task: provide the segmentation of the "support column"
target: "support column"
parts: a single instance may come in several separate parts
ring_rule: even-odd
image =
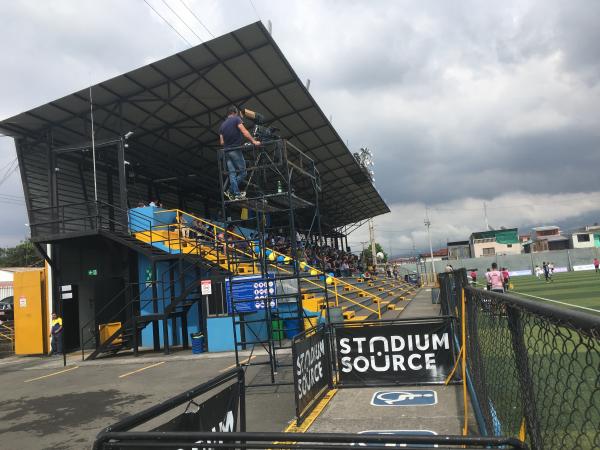
[[[152,264],[152,277],[151,281],[152,285],[152,305],[154,314],[158,314],[158,298],[157,275],[157,265],[154,261]],[[160,347],[159,324],[157,320],[152,321],[153,335],[153,345],[154,351],[159,351]]]

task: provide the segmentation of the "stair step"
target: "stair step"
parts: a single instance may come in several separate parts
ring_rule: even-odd
[[[344,319],[347,320],[351,319],[356,316],[354,311],[343,311],[343,313],[342,314]]]
[[[370,316],[364,315],[355,315],[355,316],[346,320],[348,322],[357,322],[367,320],[367,318]]]

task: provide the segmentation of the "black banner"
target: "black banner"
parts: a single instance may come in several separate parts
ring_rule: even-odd
[[[292,349],[295,391],[296,412],[299,422],[310,411],[316,402],[331,384],[331,370],[329,342],[327,335],[324,329],[319,329],[308,337],[306,332],[294,338]]]
[[[339,383],[346,386],[370,386],[439,383],[444,381],[454,366],[454,350],[450,318],[441,318],[423,321],[413,321],[386,323],[373,323],[366,326],[335,327],[337,361],[338,365]]]
[[[191,432],[195,431],[228,432],[237,432],[237,420],[239,400],[239,383],[234,383],[207,400],[199,404],[193,401],[188,404],[185,412],[154,429],[151,431],[184,431]]]

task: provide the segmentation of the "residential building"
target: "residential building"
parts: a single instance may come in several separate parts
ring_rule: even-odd
[[[447,244],[448,256],[448,260],[453,260],[466,259],[471,258],[471,250],[470,243],[467,239],[467,241],[462,241],[448,242]]]
[[[532,239],[523,244],[524,252],[527,253],[534,253],[552,250],[563,250],[569,248],[570,239],[562,234],[560,228],[557,226],[542,226],[533,228],[534,233]]]
[[[597,225],[587,226],[578,230],[574,231],[571,237],[571,248],[596,248],[600,247],[600,225],[595,224]]]
[[[447,260],[448,258],[448,249],[446,248],[445,248],[433,251],[433,261],[438,261]],[[420,254],[421,261],[426,262],[431,262],[432,260],[430,252],[426,253]]]
[[[470,238],[471,256],[476,258],[486,256],[517,254],[521,254],[522,246],[519,240],[517,227],[508,229],[492,230],[472,233]]]

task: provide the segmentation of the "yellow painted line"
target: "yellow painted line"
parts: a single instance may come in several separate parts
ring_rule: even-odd
[[[319,416],[323,411],[327,405],[332,399],[339,390],[334,388],[327,392],[324,396],[314,408],[312,412],[307,416],[303,423],[299,426],[296,425],[296,419],[292,420],[288,425],[284,431],[284,432],[289,433],[305,433]]]
[[[257,356],[253,355],[245,360],[240,361],[240,365],[247,364],[250,360],[255,358]],[[225,372],[236,367],[237,367],[236,363],[225,368],[220,370],[219,372]]]
[[[165,363],[165,361],[161,361],[161,362],[156,363],[127,373],[120,375],[119,378],[123,378],[140,372],[157,366],[161,365]]]
[[[43,379],[57,375],[74,370],[78,368],[79,368],[79,366],[75,366],[73,367],[56,372],[42,376],[38,377],[32,379],[24,380],[25,383],[31,382]]]

